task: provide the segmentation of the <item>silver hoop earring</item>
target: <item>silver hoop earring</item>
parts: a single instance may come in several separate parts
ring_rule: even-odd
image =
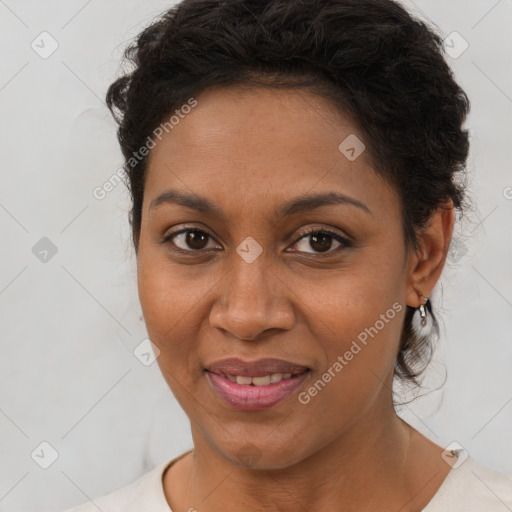
[[[419,306],[420,322],[421,326],[424,327],[427,325],[427,314],[425,308],[425,304],[424,306],[423,304]]]
[[[416,290],[420,298],[424,301],[416,310],[413,316],[412,321],[412,327],[417,336],[426,336],[431,333],[432,327],[432,320],[431,315],[428,315],[428,309],[427,305],[429,298],[424,297],[420,291]]]

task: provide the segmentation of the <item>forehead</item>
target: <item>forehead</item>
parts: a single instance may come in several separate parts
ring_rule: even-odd
[[[154,158],[167,146],[167,150],[174,150],[186,143],[185,147],[199,156],[223,152],[227,158],[236,159],[238,153],[247,156],[254,149],[254,157],[282,154],[291,150],[295,154],[316,157],[315,150],[327,151],[339,157],[338,145],[348,134],[355,134],[362,138],[347,117],[340,112],[327,100],[304,90],[257,88],[247,88],[233,87],[208,89],[197,98],[197,105],[187,114],[183,116],[167,135],[174,135],[163,139],[152,152]]]
[[[327,100],[304,90],[283,90],[262,88],[244,89],[231,87],[208,90],[196,98],[197,105],[166,133],[151,151],[148,164],[144,196],[145,209],[149,208],[149,202],[167,188],[178,188],[212,198],[212,202],[235,204],[265,204],[304,194],[308,191],[321,192],[334,190],[360,198],[364,197],[371,203],[380,202],[394,192],[372,168],[368,153],[363,148],[364,138],[351,121]],[[343,143],[348,140],[360,155],[353,159],[348,159]]]

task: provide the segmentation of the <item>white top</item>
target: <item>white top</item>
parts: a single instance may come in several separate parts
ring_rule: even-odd
[[[512,477],[506,475],[490,469],[475,462],[472,458],[468,457],[459,467],[453,467],[434,496],[422,512],[506,512],[512,510]],[[185,452],[172,460],[162,463],[128,485],[94,500],[67,510],[63,512],[124,512],[173,512],[166,500],[163,488],[163,474],[166,468],[189,452]]]

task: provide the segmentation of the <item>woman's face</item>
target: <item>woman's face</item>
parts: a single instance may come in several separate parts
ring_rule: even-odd
[[[399,198],[393,188],[372,170],[358,130],[326,101],[306,92],[259,89],[244,91],[234,88],[210,89],[197,98],[198,103],[152,148],[145,187],[138,257],[138,285],[141,304],[150,339],[159,349],[158,363],[166,381],[190,419],[195,445],[202,444],[234,464],[266,468],[288,467],[320,451],[340,436],[381,420],[392,412],[391,381],[410,285],[410,264],[403,236]],[[295,200],[338,193],[338,201],[306,201],[291,209]],[[153,202],[172,189],[175,198]],[[238,363],[222,363],[226,358],[239,358]],[[277,363],[258,361],[269,358],[281,360]]]

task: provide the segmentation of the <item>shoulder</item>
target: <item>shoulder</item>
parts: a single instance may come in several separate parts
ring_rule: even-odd
[[[105,495],[92,499],[87,502],[65,510],[61,512],[98,512],[99,509],[103,512],[142,512],[148,510],[155,512],[172,512],[167,502],[163,491],[162,476],[166,468],[179,458],[185,454],[183,454],[173,459],[163,462],[131,483]]]
[[[489,468],[478,463],[469,456],[460,466],[452,469],[434,497],[423,512],[453,511],[476,512],[497,512],[512,510],[512,477]]]

